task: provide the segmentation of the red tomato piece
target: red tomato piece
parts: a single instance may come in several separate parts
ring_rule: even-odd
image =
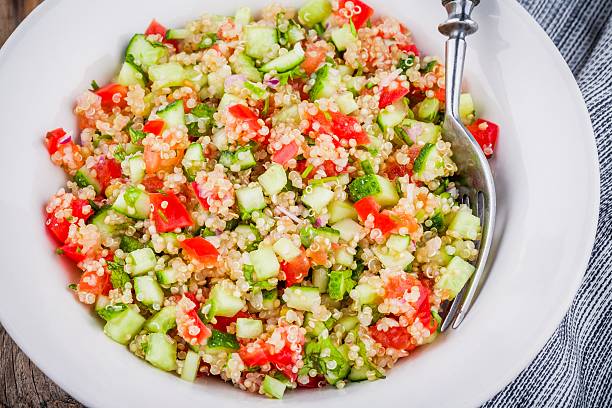
[[[154,19],[150,22],[150,23],[145,32],[145,35],[150,35],[157,34],[163,36],[161,37],[165,37],[167,31],[166,27],[161,24]]]
[[[163,189],[163,179],[162,181],[159,177],[152,175],[148,175],[150,176],[146,176],[143,180],[142,183],[145,188],[147,192],[158,192]]]
[[[88,200],[76,199],[71,202],[72,218],[68,219],[64,218],[59,219],[52,213],[46,215],[46,220],[45,224],[47,228],[55,237],[59,242],[63,243],[67,240],[69,231],[70,224],[78,222],[79,219],[87,220],[93,213],[91,207],[87,213],[84,212],[84,206],[90,206]]]
[[[62,128],[58,128],[47,132],[45,139],[45,143],[48,151],[50,155],[52,155],[59,150],[60,145],[73,142],[71,139]]]
[[[248,124],[249,128],[254,131],[258,131],[262,126],[258,123],[259,116],[249,108],[243,104],[236,104],[228,107],[228,112],[236,119]]]
[[[409,275],[402,275],[398,276],[394,276],[390,278],[385,286],[385,298],[402,298],[407,291],[411,291],[414,286],[419,286],[420,282],[415,278]]]
[[[327,51],[326,47],[319,46],[314,44],[308,44],[305,51],[305,58],[301,65],[302,69],[304,70],[307,75],[314,73],[325,59]]]
[[[246,345],[241,345],[239,350],[239,354],[242,360],[247,367],[263,366],[269,362],[268,345],[261,339],[259,339],[254,342],[252,342]]]
[[[297,142],[293,141],[286,145],[285,145],[279,150],[272,155],[272,161],[280,164],[284,165],[290,160],[296,157],[298,152],[298,147]]]
[[[320,388],[326,385],[325,377],[321,375],[318,375],[314,377],[308,377],[308,382],[305,384],[298,382],[297,386],[299,387],[297,388]]]
[[[107,295],[112,288],[110,281],[110,277],[109,273],[105,270],[104,276],[100,276],[94,271],[89,271],[83,273],[77,286],[77,290],[80,292],[84,292],[89,293],[96,295]]]
[[[346,18],[350,15],[354,25],[356,29],[361,28],[371,18],[374,13],[374,9],[369,6],[363,2],[359,0],[339,0],[339,10],[338,12],[341,17]]]
[[[101,157],[98,161],[93,167],[96,172],[96,178],[100,184],[102,191],[108,186],[113,179],[117,179],[122,177],[122,169],[120,163],[113,159],[109,159],[105,157]]]
[[[331,127],[332,132],[341,139],[347,139],[345,140],[355,139],[358,145],[368,144],[370,141],[366,132],[364,131],[356,118],[348,116],[338,112],[329,112],[332,118]]]
[[[169,232],[186,227],[193,226],[193,222],[189,213],[185,206],[173,192],[167,192],[163,193],[150,193],[150,200],[153,207],[151,214],[151,216],[158,232]]]
[[[96,95],[100,96],[101,100],[101,104],[104,109],[109,110],[116,106],[123,107],[126,105],[125,97],[127,96],[128,87],[114,83],[111,83],[103,87],[102,87],[95,91]]]
[[[386,164],[385,173],[388,178],[393,181],[398,177],[402,177],[406,175],[412,175],[412,165],[401,165],[395,161]]]
[[[67,244],[60,247],[58,253],[65,256],[73,261],[77,263],[82,261],[87,257],[81,252],[82,248],[75,244]]]
[[[207,266],[212,266],[216,264],[218,259],[219,253],[215,246],[210,243],[209,241],[202,237],[196,237],[183,240],[180,244],[187,256]]]
[[[441,88],[437,87],[436,88],[434,91],[434,97],[440,101],[442,103],[446,102],[445,101],[445,88]]]
[[[160,119],[155,119],[157,120],[149,120],[143,127],[142,131],[145,133],[151,133],[158,136],[161,134],[165,126],[165,122],[164,121]]]
[[[488,157],[492,156],[497,142],[499,131],[499,126],[493,122],[483,119],[479,119],[467,127],[470,132],[481,147],[486,156]]]
[[[311,265],[309,258],[306,256],[306,252],[302,250],[301,254],[290,260],[281,263],[281,268],[285,274],[286,278],[286,286],[289,287],[295,284],[302,282],[307,275]]]
[[[383,235],[387,235],[396,228],[398,225],[391,217],[388,212],[383,212],[375,215],[374,226],[381,231]]]
[[[248,313],[243,311],[239,311],[238,313],[231,317],[215,316],[216,322],[213,326],[216,330],[218,330],[226,332],[228,326],[237,321],[238,318],[252,318],[253,316]]]
[[[363,223],[371,213],[375,217],[378,215],[381,207],[375,200],[373,197],[369,196],[370,197],[365,197],[354,203],[354,207],[357,212],[360,219]]]
[[[397,47],[401,50],[407,53],[411,53],[415,55],[415,56],[419,56],[421,54],[415,44],[397,44]]]
[[[415,348],[415,346],[411,340],[411,336],[405,327],[391,327],[386,332],[378,330],[375,325],[369,328],[370,336],[377,342],[387,348],[394,348],[400,350],[410,350]]]
[[[403,97],[409,93],[409,89],[402,86],[396,82],[382,90],[379,101],[379,108],[382,109],[387,106],[392,104]]]

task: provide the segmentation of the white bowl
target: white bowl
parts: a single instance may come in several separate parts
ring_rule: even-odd
[[[319,405],[374,406],[379,403],[412,406],[474,406],[486,400],[510,381],[535,357],[564,315],[580,283],[593,243],[599,204],[599,174],[594,139],[587,111],[570,71],[545,33],[515,1],[483,1],[474,14],[481,30],[469,40],[466,80],[482,115],[501,124],[501,134],[494,166],[499,205],[494,257],[489,281],[463,325],[392,369],[386,380],[335,389],[289,393],[283,404],[295,406]],[[61,126],[76,130],[71,111],[75,97],[94,79],[103,84],[116,70],[131,33],[142,31],[153,17],[168,25],[178,25],[205,12],[232,13],[239,6],[261,7],[265,2],[252,0],[201,1],[125,0],[88,1],[76,0],[47,0],[20,26],[0,52],[0,107],[2,126],[0,218],[2,230],[0,285],[0,318],[8,332],[35,363],[58,384],[87,406],[106,407],[164,406],[189,406],[260,407],[272,402],[240,391],[215,379],[190,384],[149,366],[103,335],[100,322],[75,300],[65,286],[76,278],[56,255],[43,226],[43,204],[65,180],[60,170],[51,165],[42,142],[45,131]],[[443,38],[435,28],[446,16],[438,1],[370,0],[377,12],[401,18],[413,31],[418,45],[428,54],[443,55]]]

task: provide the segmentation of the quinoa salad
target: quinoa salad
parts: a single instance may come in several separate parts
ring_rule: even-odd
[[[45,206],[46,226],[58,245],[57,254],[72,260],[80,272],[80,280],[68,286],[79,301],[92,306],[107,336],[150,364],[192,382],[202,376],[217,376],[242,390],[281,399],[288,389],[332,386],[343,388],[350,382],[382,380],[399,359],[436,339],[443,309],[459,292],[473,274],[481,223],[467,206],[459,204],[451,144],[441,139],[445,93],[444,68],[439,59],[421,54],[407,26],[390,17],[376,15],[371,7],[359,0],[308,0],[298,11],[273,4],[260,10],[241,8],[232,17],[206,14],[179,28],[168,29],[154,19],[144,33],[132,36],[116,75],[101,86],[95,82],[77,98],[74,110],[80,133],[74,137],[60,128],[48,132],[44,140],[52,162],[63,169],[69,178]],[[493,154],[499,126],[477,116],[469,92],[460,98],[460,116],[487,156]]]

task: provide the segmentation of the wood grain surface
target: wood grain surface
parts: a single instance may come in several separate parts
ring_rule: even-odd
[[[0,324],[0,407],[17,408],[41,407],[60,408],[78,408],[82,406],[60,388],[40,371],[16,345]],[[17,26],[42,0],[0,0],[0,45],[2,45]]]

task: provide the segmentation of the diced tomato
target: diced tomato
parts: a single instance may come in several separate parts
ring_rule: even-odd
[[[339,0],[338,4],[339,8],[338,13],[341,18],[346,18],[347,15],[351,15],[351,18],[356,29],[361,28],[371,18],[375,11],[369,6],[363,2],[359,0]]]
[[[105,157],[101,157],[96,163],[93,168],[96,172],[96,179],[100,184],[102,191],[109,185],[112,180],[117,179],[122,177],[122,169],[120,163],[113,159],[109,159]]]
[[[215,246],[210,243],[209,241],[202,237],[195,237],[183,240],[180,244],[186,255],[190,258],[206,266],[212,266],[216,264],[218,259],[219,253]]]
[[[387,106],[392,104],[403,97],[409,93],[409,89],[402,86],[396,82],[385,88],[384,87],[381,93],[379,101],[379,108],[382,109]]]
[[[100,96],[101,100],[101,104],[104,109],[109,110],[116,106],[123,107],[127,104],[125,99],[127,95],[128,87],[115,83],[111,83],[103,87],[102,87],[95,91],[96,95]]]
[[[186,227],[193,226],[193,222],[187,209],[177,196],[172,192],[167,192],[163,193],[152,193],[149,195],[153,209],[151,213],[151,216],[158,232],[169,232]]]
[[[176,312],[182,314],[181,318],[177,320],[177,330],[179,335],[191,345],[201,345],[205,344],[206,339],[211,336],[212,332],[202,321],[198,314],[198,310],[200,309],[200,304],[193,293],[187,292],[183,295],[194,303],[194,307],[186,311],[180,309]],[[194,329],[195,326],[197,330]]]
[[[384,172],[386,176],[392,181],[399,177],[402,177],[408,175],[412,175],[412,164],[406,165],[401,165],[394,160],[387,162]]]
[[[395,229],[398,225],[391,217],[388,212],[384,212],[376,215],[375,214],[374,227],[380,230],[384,236],[388,234]]]
[[[369,330],[370,336],[377,342],[387,348],[394,348],[400,350],[410,350],[415,348],[415,345],[411,342],[412,337],[408,332],[407,328],[403,327],[391,327],[386,331],[378,330],[376,326],[372,326]]]
[[[77,286],[77,290],[80,292],[84,292],[89,293],[96,295],[107,295],[112,288],[110,281],[110,277],[109,273],[105,269],[105,273],[101,276],[97,275],[96,271],[88,271],[83,273]]]
[[[67,240],[70,226],[71,223],[75,223],[82,219],[86,221],[94,212],[90,209],[86,214],[84,211],[84,207],[90,205],[87,200],[80,199],[76,199],[71,202],[72,218],[70,219],[63,218],[59,219],[52,212],[51,214],[47,213],[45,224],[47,228],[56,238],[59,242],[63,243]]]
[[[488,157],[492,156],[497,142],[499,131],[499,126],[493,122],[483,119],[479,119],[467,127],[470,132],[481,147],[486,156]]]
[[[357,212],[360,219],[363,223],[371,213],[375,217],[378,215],[381,207],[375,200],[373,197],[369,196],[370,197],[365,197],[354,203],[354,207]]]
[[[163,129],[164,129],[165,123],[164,121],[160,119],[155,119],[157,120],[149,120],[143,127],[142,131],[145,133],[151,133],[158,136],[162,133]]]
[[[244,104],[236,104],[228,107],[228,112],[236,119],[243,122],[248,124],[249,128],[254,131],[258,131],[262,126],[258,123],[259,116]]]
[[[310,261],[306,255],[306,251],[302,250],[300,255],[297,256],[289,261],[281,262],[281,268],[285,274],[286,278],[286,286],[289,287],[297,283],[301,283],[308,274],[311,265]]]
[[[210,206],[207,200],[207,197],[203,196],[200,191],[200,190],[198,185],[196,181],[192,182],[192,187],[198,200],[204,209],[207,210],[211,207]]]
[[[185,151],[181,149],[175,150],[176,154],[174,157],[162,158],[160,151],[154,150],[152,144],[147,144],[144,149],[144,158],[146,169],[146,174],[154,174],[161,170],[169,171],[173,169],[175,165],[181,162]]]
[[[81,252],[81,247],[75,244],[66,244],[59,248],[58,251],[59,254],[65,256],[73,261],[77,263],[85,259],[86,255]]]
[[[436,87],[434,91],[434,97],[440,101],[442,103],[446,102],[445,101],[445,88]]]
[[[246,345],[241,345],[239,350],[239,354],[242,360],[247,367],[263,366],[269,362],[269,358],[268,351],[269,346],[261,339],[259,339]]]
[[[73,143],[69,135],[67,135],[63,128],[58,128],[51,131],[47,132],[45,139],[45,143],[48,151],[51,156],[60,149],[58,148],[63,144],[69,143]]]
[[[215,316],[216,322],[213,326],[216,330],[218,330],[226,332],[228,326],[237,321],[238,318],[252,318],[252,315],[244,311],[240,311],[231,317]]]
[[[314,377],[308,377],[308,382],[305,384],[298,382],[297,386],[299,387],[297,388],[319,388],[323,386],[328,383],[325,381],[325,377],[321,375],[318,375]]]
[[[320,250],[314,251],[309,248],[306,251],[306,256],[311,260],[314,265],[323,265],[327,262],[328,256],[327,251],[323,248],[318,249]]]
[[[87,221],[88,218],[94,214],[89,201],[84,199],[74,199],[71,203],[72,215],[78,219],[73,221],[77,221],[80,219]],[[84,207],[89,207],[89,211],[85,212]]]
[[[408,214],[394,214],[394,219],[396,222],[398,228],[407,228],[409,233],[416,233],[419,229],[419,225],[416,219],[412,215]]]
[[[315,72],[324,60],[325,60],[327,51],[326,47],[320,46],[313,44],[308,44],[305,51],[305,58],[301,65],[302,68],[308,76]]]
[[[368,144],[370,141],[366,132],[364,131],[356,118],[348,116],[338,112],[329,112],[332,118],[331,127],[332,132],[341,139],[349,140],[354,138],[358,145]]]
[[[272,161],[280,164],[284,165],[290,160],[296,157],[298,152],[298,147],[297,142],[293,141],[285,145],[279,150],[272,155]]]
[[[397,44],[397,47],[401,50],[407,53],[412,53],[416,56],[419,56],[420,54],[419,50],[418,49],[415,44],[405,44],[401,43],[403,44]]]
[[[161,24],[154,19],[150,22],[150,23],[145,32],[145,36],[157,34],[163,36],[161,37],[165,37],[167,31],[166,27]]]
[[[147,192],[158,192],[163,189],[164,183],[163,185],[163,180],[162,180],[158,177],[154,175],[148,175],[143,179],[142,183],[145,188]]]

